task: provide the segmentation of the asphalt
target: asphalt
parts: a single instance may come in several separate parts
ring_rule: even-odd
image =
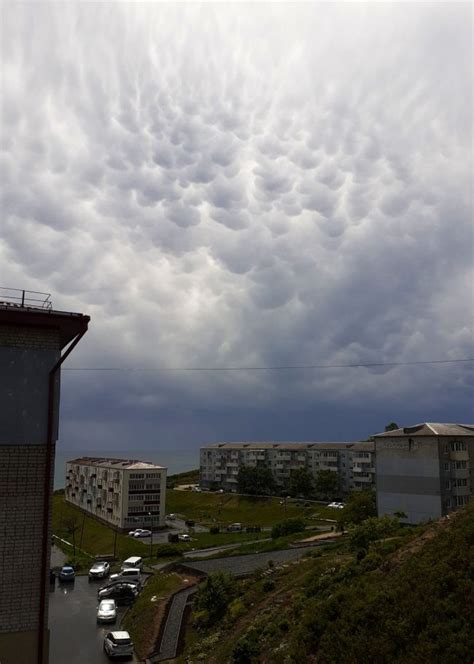
[[[49,604],[50,651],[50,664],[102,664],[110,661],[103,651],[103,642],[105,634],[109,631],[118,630],[121,618],[127,607],[118,607],[118,616],[116,622],[102,625],[96,623],[97,597],[97,591],[102,581],[89,582],[88,577],[80,576],[72,583],[60,584],[57,579],[54,585],[50,585]],[[140,662],[137,658],[127,660],[133,662]]]
[[[302,556],[308,551],[308,547],[301,547],[292,549],[245,555],[214,559],[212,560],[196,561],[188,558],[182,562],[187,568],[195,570],[202,573],[209,574],[213,572],[220,571],[227,572],[235,576],[243,576],[251,573],[261,568],[265,568],[271,559],[276,564],[296,560]]]

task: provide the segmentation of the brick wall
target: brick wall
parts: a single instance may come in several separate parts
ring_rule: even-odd
[[[56,328],[32,327],[9,325],[0,325],[0,346],[20,348],[24,347],[41,350],[48,350],[59,349],[60,343],[59,330]]]
[[[46,446],[36,445],[0,445],[0,533],[2,540],[0,551],[0,575],[2,591],[0,606],[0,632],[23,631],[33,630],[38,627],[41,555],[44,528],[43,519],[44,478],[46,459]],[[50,535],[50,522],[47,526],[48,542]],[[53,471],[49,480],[52,488]]]

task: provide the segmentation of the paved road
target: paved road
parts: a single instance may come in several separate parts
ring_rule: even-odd
[[[240,576],[249,574],[260,568],[265,568],[270,560],[279,563],[298,559],[308,551],[308,547],[246,555],[202,561],[195,561],[188,558],[183,563],[187,567],[207,574],[218,571],[222,571],[227,572],[235,576]]]
[[[106,632],[119,628],[120,619],[124,612],[126,607],[119,607],[118,617],[115,624],[98,625],[96,621],[97,592],[100,582],[89,582],[87,577],[76,577],[75,583],[59,584],[58,580],[51,588],[49,599],[50,653],[50,664],[102,664],[110,661],[103,651],[103,640]],[[139,662],[135,658],[127,661]]]

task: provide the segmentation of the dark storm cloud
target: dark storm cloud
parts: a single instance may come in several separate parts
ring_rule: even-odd
[[[247,6],[122,4],[93,5],[10,5],[4,9],[3,44],[2,222],[0,264],[2,283],[53,292],[56,307],[90,313],[94,323],[71,362],[77,366],[162,367],[352,363],[465,357],[472,354],[472,240],[470,187],[471,121],[465,100],[471,93],[469,6],[359,4]],[[151,430],[140,423],[156,417],[157,433],[197,443],[205,436],[293,437],[352,437],[350,416],[345,429],[331,429],[323,413],[350,412],[361,436],[359,409],[366,413],[367,434],[385,418],[441,419],[434,411],[467,415],[471,386],[466,368],[407,369],[272,373],[192,374],[124,374],[112,381],[100,374],[68,375],[66,385],[74,394],[74,405],[66,401],[64,432],[76,440],[78,422],[100,438],[106,437],[108,417],[123,420],[113,436],[134,427],[148,437]],[[291,429],[271,414],[286,408],[303,422]]]

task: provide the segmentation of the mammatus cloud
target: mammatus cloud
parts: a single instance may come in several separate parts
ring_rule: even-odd
[[[70,365],[145,368],[330,364],[458,358],[472,356],[472,280],[471,133],[470,8],[466,5],[265,5],[233,7],[105,3],[94,5],[10,5],[3,8],[2,127],[3,220],[0,241],[1,283],[52,292],[56,307],[88,312],[94,324]],[[109,411],[136,422],[167,416],[169,436],[178,438],[180,412],[206,409],[207,417],[199,418],[199,435],[219,434],[220,428],[202,424],[219,421],[220,413],[260,408],[271,423],[271,413],[296,407],[307,414],[330,406],[335,413],[356,410],[435,416],[439,411],[468,419],[472,384],[468,367],[308,372],[176,373],[121,374],[111,382],[102,375],[67,376],[75,406],[66,409],[66,422],[103,422]],[[239,437],[239,417],[230,415],[227,430]],[[193,440],[193,418],[189,417],[188,440]]]

